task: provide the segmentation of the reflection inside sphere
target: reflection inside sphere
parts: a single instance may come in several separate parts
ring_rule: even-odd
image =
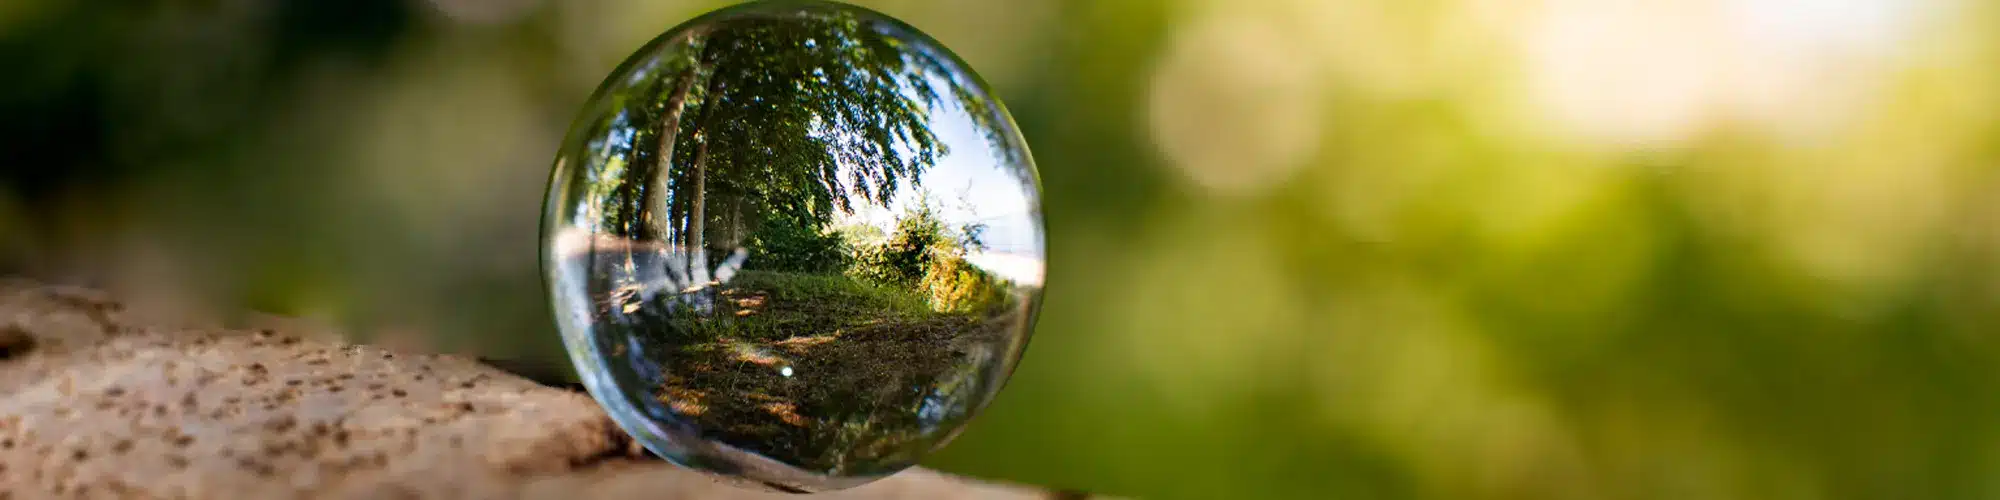
[[[785,2],[733,8],[696,19],[655,40],[617,70],[586,106],[557,160],[544,221],[544,262],[565,343],[592,394],[645,446],[678,463],[795,492],[843,488],[901,470],[950,438],[1003,384],[1025,345],[1042,281],[1042,236],[1034,169],[1008,115],[958,59],[908,26],[858,8]]]

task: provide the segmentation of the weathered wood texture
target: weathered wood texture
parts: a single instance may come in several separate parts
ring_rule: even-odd
[[[585,394],[542,386],[487,366],[450,356],[397,353],[377,347],[350,345],[288,330],[239,330],[181,325],[128,307],[99,292],[15,280],[0,285],[0,498],[548,498],[761,499],[799,496],[744,489],[646,457]],[[865,487],[824,495],[828,498],[1046,498],[1044,491],[980,483],[923,470],[912,470]]]

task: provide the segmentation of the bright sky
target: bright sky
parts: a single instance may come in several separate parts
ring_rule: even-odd
[[[932,111],[933,130],[940,142],[950,149],[922,176],[921,189],[912,189],[906,184],[899,188],[889,207],[871,206],[857,210],[854,215],[841,217],[836,223],[845,224],[859,221],[883,229],[885,233],[893,230],[896,216],[917,204],[924,193],[928,192],[943,218],[953,226],[975,221],[987,223],[986,243],[996,252],[1038,254],[1039,242],[1032,217],[1030,195],[1007,169],[1012,167],[992,153],[990,141],[980,132],[968,114],[952,99],[946,97],[944,105]]]
[[[946,223],[954,227],[973,222],[984,223],[987,227],[982,239],[988,250],[968,256],[968,260],[976,266],[1023,283],[1040,283],[1043,264],[1040,233],[1032,211],[1032,196],[1009,170],[1015,167],[993,153],[991,143],[964,109],[946,93],[941,106],[931,110],[931,123],[938,140],[950,150],[922,175],[921,189],[913,189],[907,184],[900,187],[888,207],[868,206],[837,220],[836,224],[864,223],[882,229],[885,234],[893,231],[897,216],[919,203],[926,191]],[[940,89],[946,88],[946,82],[933,76],[933,84]]]

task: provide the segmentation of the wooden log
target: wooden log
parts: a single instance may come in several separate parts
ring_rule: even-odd
[[[0,284],[0,498],[423,498],[530,499],[643,498],[770,499],[799,497],[741,487],[649,457],[616,427],[587,394],[544,386],[469,360],[451,356],[408,354],[281,329],[239,330],[176,323],[123,305],[102,292],[15,280]],[[859,488],[823,495],[827,498],[953,499],[1049,498],[1039,489],[998,485],[915,469]]]

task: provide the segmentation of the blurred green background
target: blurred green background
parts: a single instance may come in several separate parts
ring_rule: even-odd
[[[2000,6],[1968,0],[1186,0],[860,1],[930,32],[979,70],[1016,115],[1044,176],[1050,282],[1038,334],[1008,390],[931,466],[977,476],[1145,498],[1815,499],[1820,498],[2000,498],[2000,163]],[[553,150],[580,103],[613,66],[657,33],[724,2],[655,0],[7,0],[0,3],[0,258],[9,272],[99,285],[195,309],[253,309],[326,321],[381,344],[509,359],[525,370],[563,368],[536,266],[537,217]]]

